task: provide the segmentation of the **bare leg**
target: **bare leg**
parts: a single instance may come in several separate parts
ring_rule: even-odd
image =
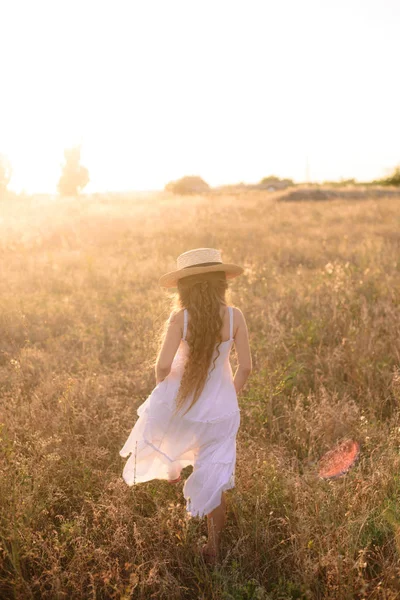
[[[210,513],[207,515],[208,527],[208,543],[203,548],[203,554],[205,554],[211,558],[217,557],[219,550],[221,532],[226,522],[226,503],[225,492],[222,492],[221,500],[221,504]]]
[[[171,483],[176,483],[181,480],[181,476],[180,472],[183,468],[176,462],[172,463],[171,463],[168,469],[168,482]]]

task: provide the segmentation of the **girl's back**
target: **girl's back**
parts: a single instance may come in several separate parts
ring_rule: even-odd
[[[236,391],[233,381],[233,376],[229,358],[231,349],[234,342],[234,315],[235,309],[231,307],[221,306],[221,315],[223,325],[221,332],[222,342],[216,345],[209,369],[206,382],[198,400],[183,417],[192,420],[202,421],[221,420],[239,410]],[[171,371],[164,381],[168,382],[172,389],[177,393],[188,357],[190,350],[188,334],[190,316],[185,308],[177,317],[178,326],[182,321],[182,336],[180,345],[172,364]],[[193,398],[190,394],[184,405],[185,411]],[[172,395],[168,397],[167,402],[171,402]],[[173,403],[170,408],[173,409]]]

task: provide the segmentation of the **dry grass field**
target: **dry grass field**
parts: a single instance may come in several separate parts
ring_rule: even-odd
[[[0,206],[0,599],[60,599],[284,600],[295,599],[348,600],[400,598],[400,199],[387,197],[323,202],[278,202],[275,194],[249,192],[232,196],[175,197],[167,195],[101,196],[72,199],[24,198]],[[222,562],[217,569],[205,566],[196,549],[206,534],[206,519],[187,518],[181,488],[156,480],[129,488],[121,478],[124,461],[118,453],[137,418],[136,410],[154,387],[153,364],[164,319],[169,315],[170,296],[156,285],[159,275],[174,268],[176,256],[189,248],[221,247],[224,259],[244,265],[245,274],[231,283],[230,301],[244,311],[249,327],[254,370],[240,399],[241,421],[237,444],[236,487],[227,493],[228,511],[221,549]],[[344,437],[353,437],[361,443],[361,459],[346,476],[331,482],[316,477],[316,460]]]

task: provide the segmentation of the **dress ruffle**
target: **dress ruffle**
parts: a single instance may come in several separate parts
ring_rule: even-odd
[[[136,410],[139,417],[120,453],[122,457],[129,457],[124,467],[122,477],[129,486],[155,479],[175,480],[186,466],[193,465],[193,471],[184,483],[183,492],[186,502],[186,510],[192,516],[204,516],[220,505],[222,492],[235,487],[236,443],[236,436],[240,423],[240,413],[238,409],[229,413],[223,418],[205,421],[195,421],[185,417],[174,417],[169,406],[162,402],[156,402],[155,397],[163,390],[158,387],[148,399]]]
[[[185,415],[175,413],[175,400],[180,383],[186,348],[182,345],[177,355],[169,376],[162,382],[156,386],[148,398],[137,409],[138,419],[119,453],[121,457],[129,457],[125,464],[122,475],[125,482],[130,486],[156,479],[172,480],[178,478],[183,468],[192,464],[193,471],[184,483],[183,492],[186,502],[186,510],[192,516],[204,517],[220,505],[222,492],[235,487],[236,437],[240,424],[240,414],[229,361],[229,354],[231,343],[223,343],[217,362],[217,368],[212,372],[199,400]]]

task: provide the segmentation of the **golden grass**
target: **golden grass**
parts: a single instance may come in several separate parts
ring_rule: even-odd
[[[392,599],[400,597],[400,454],[400,203],[393,198],[350,201],[279,203],[275,194],[249,192],[230,196],[178,198],[167,195],[103,196],[69,199],[24,198],[1,206],[0,229],[0,449],[0,598],[24,599],[105,598],[216,599]],[[214,571],[200,561],[196,546],[206,534],[206,519],[187,519],[181,488],[156,480],[129,489],[120,477],[125,460],[117,454],[137,418],[136,410],[154,386],[153,361],[157,345],[157,335],[169,311],[169,296],[156,286],[159,275],[174,268],[176,256],[189,248],[220,247],[226,260],[245,265],[245,274],[231,284],[231,301],[245,312],[250,332],[254,370],[242,397],[235,489],[227,493],[228,518],[222,541],[222,564]],[[329,482],[316,478],[316,460],[343,437],[353,437],[361,442],[361,459],[345,478]]]

